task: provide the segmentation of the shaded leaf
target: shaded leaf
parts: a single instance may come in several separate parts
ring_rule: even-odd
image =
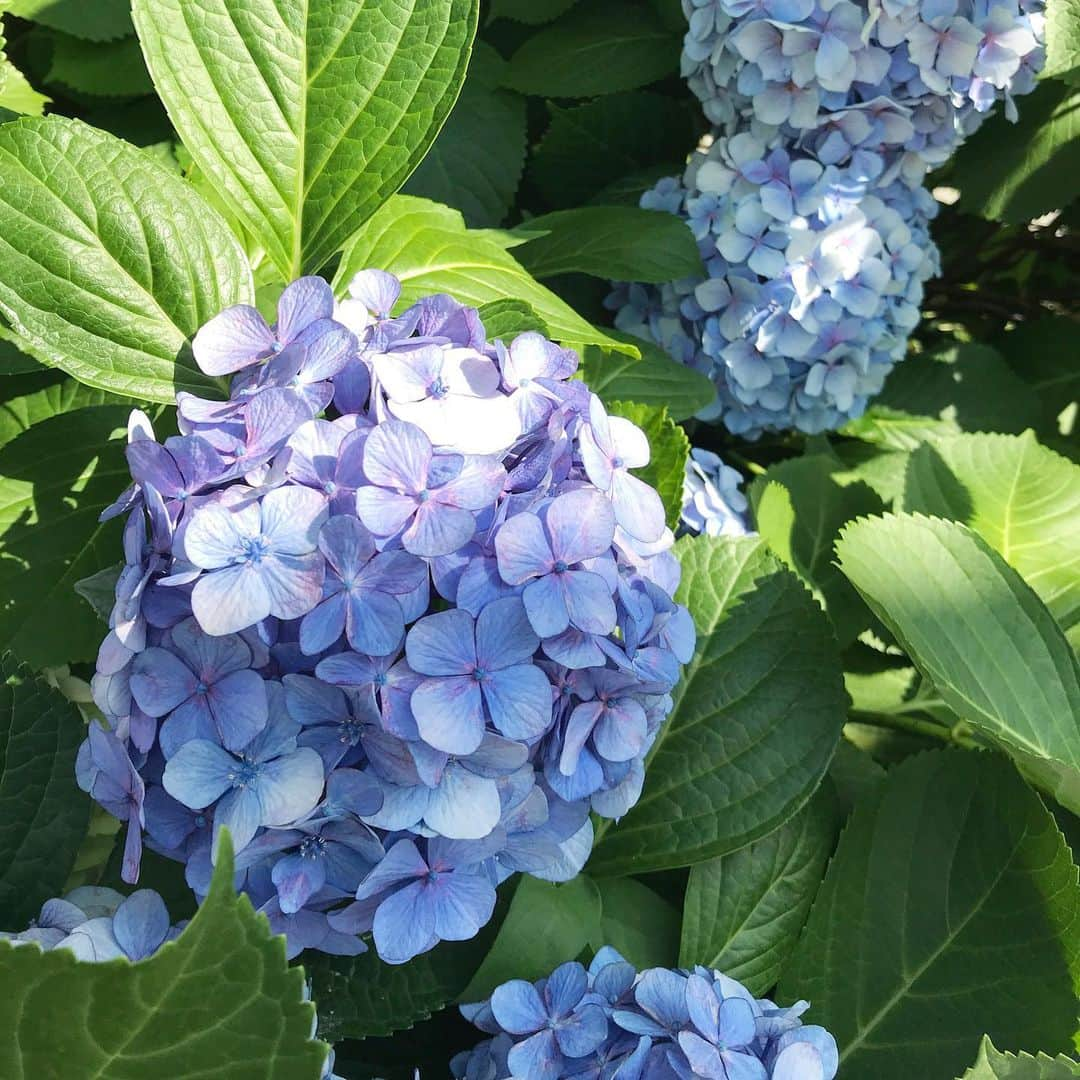
[[[45,26],[91,41],[110,41],[132,34],[131,0],[93,0],[92,16],[88,17],[87,0],[8,0],[7,9],[11,14],[40,23]]]
[[[52,37],[52,61],[47,77],[48,82],[59,82],[81,93],[104,97],[137,96],[152,93],[154,88],[135,37],[122,38],[114,42],[89,42],[57,31]]]
[[[640,971],[654,967],[674,967],[679,961],[680,914],[677,908],[644,884],[632,878],[605,878],[597,882],[602,904],[600,935],[594,945],[597,950],[604,944],[613,947]]]
[[[575,5],[578,0],[492,0],[490,18],[506,18],[526,24],[538,25],[552,21]]]

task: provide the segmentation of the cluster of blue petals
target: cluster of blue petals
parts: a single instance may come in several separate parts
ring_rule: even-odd
[[[690,535],[722,536],[739,537],[751,533],[748,517],[748,501],[742,490],[743,478],[737,470],[725,464],[716,453],[700,448],[693,448],[688,456],[685,471],[680,527],[680,532]]]
[[[179,435],[157,442],[144,415],[133,413],[126,452],[134,482],[107,514],[124,514],[124,565],[92,689],[107,726],[93,724],[77,760],[78,781],[103,806],[127,825],[123,879],[137,881],[142,844],[185,864],[187,881],[200,898],[209,890],[216,828],[228,826],[236,851],[237,885],[288,939],[291,956],[308,947],[345,955],[361,952],[369,930],[381,958],[399,964],[447,939],[469,939],[492,917],[496,885],[516,871],[559,882],[577,874],[592,850],[591,812],[617,819],[640,797],[644,757],[672,705],[670,693],[695,645],[692,619],[672,598],[680,577],[660,497],[630,471],[649,462],[644,433],[606,409],[574,375],[578,357],[532,332],[489,344],[477,311],[441,295],[425,298],[394,318],[401,285],[388,273],[363,271],[340,304],[319,278],[302,278],[285,288],[272,326],[253,307],[231,307],[207,323],[194,338],[194,357],[207,374],[233,377],[227,402],[178,394]]]
[[[939,255],[928,230],[937,205],[921,185],[928,170],[942,164],[1000,100],[1015,119],[1015,96],[1030,92],[1044,61],[1044,19],[1040,0],[682,0],[690,27],[684,43],[683,70],[714,129],[693,156],[683,178],[665,178],[643,196],[641,206],[682,215],[698,241],[708,276],[663,286],[621,285],[609,300],[619,327],[662,344],[677,359],[712,377],[718,397],[701,418],[721,419],[730,431],[747,437],[794,428],[811,433],[834,428],[861,414],[895,363],[904,358],[908,336],[918,321],[925,281],[939,272]]]
[[[736,980],[702,966],[690,971],[652,968],[639,974],[611,947],[603,947],[587,969],[577,962],[565,963],[536,984],[517,979],[499,986],[487,1002],[462,1007],[463,1015],[492,1037],[453,1059],[451,1069],[456,1080],[562,1080],[568,1078],[638,1080],[833,1080],[839,1064],[835,1039],[823,1027],[801,1024],[807,1001],[785,1008],[755,997]]]

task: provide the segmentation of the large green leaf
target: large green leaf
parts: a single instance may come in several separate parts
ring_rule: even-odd
[[[270,258],[287,279],[321,267],[416,168],[449,114],[464,79],[478,15],[479,0],[406,0],[392,4],[365,0],[133,0],[135,22],[154,81],[185,146],[247,229],[264,244]]]
[[[92,12],[87,6],[87,0],[9,0],[6,6],[10,13],[72,35],[91,41],[110,41],[132,34],[131,7],[130,0],[93,0]]]
[[[187,341],[199,327],[226,306],[253,299],[251,273],[242,251],[219,216],[186,184],[130,145],[76,121],[50,116],[0,126],[0,310],[17,332],[20,346],[42,362],[63,369],[84,383],[120,393],[169,403],[179,389],[205,393],[221,389],[195,366]]]
[[[461,996],[462,1001],[475,1001],[489,996],[495,987],[511,979],[535,980],[547,975],[561,963],[577,958],[587,944],[597,942],[600,936],[602,904],[599,890],[594,882],[583,874],[564,884],[554,884],[524,875],[517,888],[505,920],[489,953]]]
[[[25,76],[6,56],[4,51],[5,41],[2,28],[0,26],[0,112],[40,116],[50,99],[33,88]],[[0,3],[0,12],[4,9]]]
[[[829,615],[841,644],[848,644],[869,625],[870,617],[864,603],[833,562],[833,545],[841,527],[852,518],[884,511],[884,503],[868,485],[858,482],[841,483],[834,474],[842,473],[842,466],[828,455],[818,454],[791,459],[772,466],[751,485],[750,493],[757,530],[778,556],[816,593]]]
[[[682,538],[676,546],[683,574],[677,598],[689,607],[698,630],[697,650],[674,693],[675,709],[659,734],[648,759],[642,798],[617,825],[601,821],[590,868],[598,874],[621,874],[691,865],[735,850],[767,834],[794,815],[808,801],[832,758],[847,708],[838,650],[826,616],[799,580],[770,555],[761,539]]]
[[[534,152],[529,173],[551,207],[577,206],[621,178],[658,166],[673,175],[682,173],[689,151],[700,134],[700,113],[689,103],[644,90],[606,96],[582,105],[566,107],[551,105],[551,124]],[[637,192],[642,193],[651,183],[642,181]]]
[[[43,369],[39,367],[37,372],[0,381],[0,448],[32,426],[56,415],[95,405],[123,403],[123,399],[81,383],[54,369]]]
[[[523,93],[558,98],[585,98],[638,88],[677,73],[682,34],[669,29],[643,0],[599,0],[574,9],[527,40],[511,57],[505,84]]]
[[[893,768],[882,788],[854,810],[791,962],[779,986],[779,1001],[805,997],[813,1002],[812,1019],[834,1033],[841,1053],[840,1075],[847,1080],[892,1080],[957,1076],[974,1059],[984,1031],[1004,1047],[1040,1046],[1051,1052],[1067,1049],[1076,1026],[1080,900],[1076,868],[1049,812],[1004,759],[988,753],[940,751],[919,755]]]
[[[81,93],[103,97],[137,96],[152,93],[153,85],[135,37],[123,38],[114,42],[89,42],[57,31],[51,37],[52,57],[47,78],[48,82],[58,82]]]
[[[399,195],[385,204],[356,234],[344,252],[335,280],[335,291],[342,293],[351,277],[360,270],[373,267],[393,272],[403,282],[402,305],[410,304],[424,296],[445,291],[463,303],[480,306],[506,297],[526,301],[547,325],[554,337],[563,342],[595,344],[636,355],[636,348],[619,342],[593,327],[560,298],[533,279],[490,232],[466,230],[460,214],[427,200]]]
[[[680,926],[680,914],[677,908],[644,884],[632,878],[603,878],[598,883],[602,906],[600,936],[594,947],[609,945],[640,970],[656,967],[674,967],[678,961]]]
[[[999,1052],[988,1037],[983,1038],[975,1064],[963,1074],[960,1080],[1069,1080],[1080,1075],[1080,1063],[1073,1058],[1062,1055],[1051,1057],[1042,1053],[1035,1055],[1023,1052],[1016,1054]]]
[[[75,757],[86,728],[76,707],[7,654],[0,661],[0,821],[0,926],[19,929],[36,916],[41,903],[61,893],[88,826],[91,801],[74,783]]]
[[[272,935],[265,917],[255,914],[247,897],[233,893],[233,855],[227,842],[220,848],[210,894],[179,938],[138,964],[79,962],[68,949],[42,953],[39,948],[0,941],[0,981],[5,989],[0,1006],[0,1075],[7,1077],[98,1077],[110,1080],[144,1080],[152,1075],[178,1080],[228,1076],[230,1080],[319,1080],[328,1047],[311,1039],[314,1006],[305,999],[303,970],[287,966],[284,937]]]
[[[987,121],[958,153],[949,181],[961,190],[960,208],[993,220],[1016,224],[1069,204],[1078,194],[1075,179],[1080,166],[1080,89],[1059,81],[1044,81],[1029,95],[1019,100],[1020,124],[1011,124],[1001,110]]]
[[[1031,588],[980,536],[962,525],[919,515],[887,516],[855,522],[844,531],[836,548],[842,569],[952,710],[985,737],[1009,752],[1034,779],[1074,812],[1080,809],[1080,663],[1059,626]]]
[[[547,234],[530,240],[516,250],[516,257],[534,277],[543,278],[565,273],[580,272],[608,279],[662,283],[704,273],[695,237],[681,219],[671,214],[625,206],[587,206],[571,210],[557,211],[531,219],[525,224],[528,230],[543,230]]]
[[[611,402],[608,407],[611,413],[628,419],[642,429],[649,441],[650,460],[648,465],[633,472],[657,490],[664,504],[668,526],[675,530],[681,515],[686,464],[690,451],[690,444],[685,432],[669,417],[666,407],[648,405],[632,402]]]
[[[1072,426],[1076,425],[1075,412],[1080,406],[1080,366],[1074,360],[1076,322],[1067,316],[1056,316],[1021,323],[998,339],[995,343],[1017,374],[1033,387],[1042,404],[1043,413],[1039,433],[1059,434],[1062,430],[1059,418],[1068,411],[1073,411]]]
[[[776,984],[802,930],[835,842],[837,832],[835,798],[829,790],[821,790],[799,813],[769,835],[737,851],[692,867],[684,905],[679,965],[687,968],[698,964],[718,969],[743,983],[755,996],[762,997]]]
[[[129,477],[121,440],[110,436],[124,434],[128,409],[115,406],[98,406],[61,414],[37,423],[0,448],[0,631],[0,650],[9,648],[33,667],[93,660],[104,631],[94,612],[74,591],[75,582],[116,561],[120,549],[120,522],[99,523],[98,514],[120,493]]]
[[[526,24],[537,25],[552,21],[573,6],[578,0],[491,0],[491,18],[506,18]]]
[[[1080,0],[1051,0],[1046,10],[1046,64],[1041,74],[1043,78],[1058,77],[1075,84],[1080,80]]]
[[[715,397],[715,387],[704,374],[675,361],[655,344],[612,331],[613,336],[635,344],[642,353],[641,361],[594,347],[583,349],[582,356],[581,377],[605,403],[619,400],[666,407],[671,418],[676,421],[686,420],[710,404]]]
[[[1033,588],[1071,637],[1080,630],[1080,466],[1039,445],[1031,432],[1018,436],[984,434],[959,436],[925,445],[911,455],[907,472],[903,509],[963,522],[981,535]]]

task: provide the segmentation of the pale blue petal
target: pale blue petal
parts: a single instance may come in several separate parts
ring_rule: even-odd
[[[204,740],[195,740],[182,745],[166,764],[162,780],[163,786],[172,797],[192,809],[198,810],[208,806],[221,796],[231,785],[231,775],[236,769],[236,760],[226,751],[214,743]]]

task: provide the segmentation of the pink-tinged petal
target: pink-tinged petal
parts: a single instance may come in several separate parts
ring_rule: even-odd
[[[284,826],[306,817],[318,803],[323,793],[325,777],[322,758],[311,748],[301,748],[282,757],[263,763],[260,767],[257,785],[258,796],[262,809],[262,823],[271,826]]]
[[[357,514],[363,524],[375,535],[383,537],[390,536],[402,529],[416,511],[418,505],[416,497],[410,494],[403,494],[376,487],[362,487],[356,493],[355,501]]]
[[[338,592],[324,600],[304,616],[300,627],[299,642],[301,650],[305,655],[312,656],[324,651],[338,641],[345,629],[347,598],[345,592]]]
[[[550,572],[554,559],[547,535],[541,522],[533,513],[525,512],[511,517],[499,528],[494,541],[499,573],[508,584],[516,585]]]
[[[329,519],[323,526],[320,534],[318,546],[329,564],[341,577],[353,577],[375,554],[376,550],[372,535],[361,523],[351,516],[339,515]]]
[[[396,277],[384,271],[373,269],[367,269],[359,272],[351,279],[348,288],[350,296],[362,302],[371,313],[383,319],[388,318],[400,295],[401,289],[400,283]]]
[[[550,574],[527,585],[522,593],[522,599],[530,624],[537,634],[546,639],[556,637],[565,631],[570,625],[570,617],[567,602],[565,583],[565,575]]]
[[[320,531],[328,515],[327,499],[320,493],[310,488],[299,486],[278,487],[267,493],[261,501],[261,532],[269,539],[273,552],[291,555],[305,555],[316,550]]]
[[[453,839],[479,839],[488,835],[499,822],[501,815],[501,806],[498,786],[495,781],[477,776],[459,765],[452,765],[447,768],[439,785],[432,793],[424,819],[427,825],[441,835]]]
[[[616,416],[610,418],[609,422],[614,445],[614,453],[621,461],[622,468],[638,468],[648,465],[650,458],[650,450],[647,438],[640,428],[625,418]]]
[[[436,346],[427,346],[416,349],[376,355],[373,362],[374,371],[382,388],[392,402],[415,402],[425,400],[429,395],[429,388],[441,374],[443,350]]]
[[[432,500],[418,504],[414,519],[402,535],[402,544],[406,551],[419,556],[432,557],[451,554],[466,544],[471,540],[476,529],[475,519],[471,511],[443,504]]]
[[[218,504],[209,504],[197,508],[188,520],[183,533],[184,554],[188,560],[200,568],[209,570],[229,566],[236,557],[241,554],[243,541],[258,534],[260,530],[260,513],[257,505],[249,505],[237,510],[229,510]]]
[[[426,676],[443,676],[471,674],[477,663],[474,633],[474,619],[459,608],[433,614],[418,621],[410,630],[406,642],[406,656],[413,671]]]
[[[484,712],[479,683],[469,675],[426,679],[412,694],[410,702],[419,732],[423,740],[436,749],[459,756],[471,753],[481,744],[484,733]]]
[[[607,492],[610,488],[614,469],[606,453],[598,444],[592,431],[589,427],[582,427],[579,438],[579,451],[586,474],[591,482],[602,492]]]
[[[481,683],[484,700],[494,726],[501,734],[509,738],[530,741],[537,739],[548,731],[552,722],[551,686],[542,670],[538,666],[522,664],[496,672]]]
[[[539,645],[539,640],[530,623],[522,601],[515,597],[508,597],[490,602],[481,612],[476,621],[476,648],[477,664],[490,672],[509,667],[531,659]]]
[[[266,558],[256,566],[270,602],[270,614],[281,619],[293,619],[303,617],[320,602],[325,571],[325,563],[321,555],[316,553],[307,555],[279,555]]]
[[[499,393],[500,375],[497,367],[493,361],[470,349],[464,348],[451,348],[444,351],[442,370],[443,381],[451,394],[480,398],[491,398]]]
[[[284,343],[291,342],[305,329],[318,320],[331,318],[334,310],[333,292],[327,282],[316,276],[305,276],[294,281],[285,288],[278,301],[276,327],[278,340]]]
[[[546,509],[545,524],[551,539],[553,557],[570,565],[604,554],[610,547],[614,536],[615,518],[610,501],[597,492],[586,489],[578,489],[559,496]]]
[[[602,577],[592,572],[582,570],[570,572],[564,576],[565,585],[564,596],[570,622],[579,629],[591,633],[605,635],[613,631],[617,621],[617,614],[610,589]]]
[[[335,324],[331,329],[319,335],[317,339],[306,347],[300,378],[304,384],[316,384],[332,378],[340,373],[357,351],[357,340],[351,332]],[[320,402],[320,410],[328,404],[329,398]]]
[[[490,507],[501,493],[506,480],[506,472],[496,457],[482,456],[465,457],[456,476],[433,491],[433,500],[477,511]]]
[[[245,305],[237,305],[226,309],[205,324],[196,334],[192,343],[193,354],[200,368],[207,374],[214,376],[229,374],[251,365],[271,354],[275,338],[267,323],[255,308]]]
[[[196,582],[191,595],[192,610],[202,629],[209,634],[230,634],[249,628],[271,614],[271,597],[260,573],[249,563],[222,569],[204,575]]]
[[[378,486],[417,494],[426,487],[433,452],[430,439],[416,426],[400,421],[393,420],[382,423],[372,431],[365,442],[363,458],[364,471],[370,482]]]
[[[136,656],[132,664],[130,684],[132,696],[146,714],[154,718],[164,716],[190,697],[196,691],[197,679],[190,669],[176,656],[167,650],[153,647]]]
[[[311,420],[300,426],[289,439],[287,445],[293,451],[287,469],[288,475],[305,484],[320,487],[329,479],[333,477],[338,451],[347,433],[336,424],[323,420]]]
[[[659,495],[654,489],[639,479],[622,470],[616,470],[613,477],[611,494],[616,520],[623,529],[637,540],[648,543],[659,540],[663,535],[666,524],[664,507]]]

